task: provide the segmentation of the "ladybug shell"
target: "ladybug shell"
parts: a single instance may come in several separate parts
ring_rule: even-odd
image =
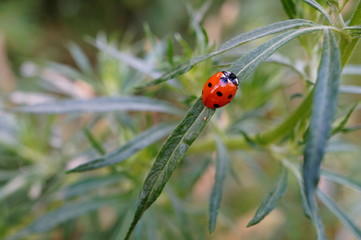
[[[238,80],[234,74],[230,72],[225,71],[219,72],[210,77],[203,87],[202,96],[202,100],[205,106],[209,108],[218,108],[222,107],[231,102],[235,95],[238,88]]]

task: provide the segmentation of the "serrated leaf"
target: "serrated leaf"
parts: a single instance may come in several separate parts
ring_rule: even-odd
[[[287,32],[281,34],[264,43],[234,62],[229,70],[237,75],[239,81],[241,81],[248,77],[250,73],[251,73],[264,61],[269,57],[276,51],[284,45],[295,38],[305,34],[317,31],[323,30],[326,28],[323,26],[313,27],[305,28],[297,30],[291,30]]]
[[[335,173],[324,170],[322,170],[321,173],[323,177],[331,181],[342,185],[350,188],[361,193],[361,182],[358,182],[348,177]]]
[[[175,124],[171,123],[162,123],[151,128],[143,132],[119,148],[114,151],[107,154],[101,157],[80,165],[72,169],[67,171],[67,173],[88,171],[103,167],[112,165],[121,162],[125,160],[134,154],[150,145],[168,135],[175,126]]]
[[[247,224],[247,227],[249,227],[259,223],[261,221],[276,207],[277,201],[283,197],[286,192],[287,186],[288,177],[287,170],[283,167],[280,175],[274,188],[265,198],[261,204],[252,220]]]
[[[145,85],[145,87],[150,86],[156,85],[176,77],[188,71],[196,64],[206,60],[210,58],[225,52],[231,49],[253,40],[254,40],[270,35],[286,31],[295,28],[310,26],[316,25],[312,22],[307,20],[299,19],[292,20],[287,20],[274,23],[267,26],[256,29],[252,31],[240,34],[221,45],[217,50],[209,54],[205,55],[197,56],[189,60],[188,62],[178,66],[172,70],[151,82]]]
[[[324,203],[331,212],[335,214],[340,221],[352,232],[357,239],[361,239],[361,230],[345,212],[328,196],[324,193],[318,190],[317,194],[318,198]]]
[[[129,229],[125,239],[129,239],[132,232],[145,211],[147,210],[160,195],[165,185],[171,176],[173,172],[180,163],[189,147],[198,136],[206,125],[216,110],[205,107],[201,99],[199,98],[187,113],[185,117],[174,130],[163,145],[154,162],[143,185],[143,188],[140,194],[137,207],[132,224]]]
[[[44,215],[36,220],[29,226],[20,231],[16,235],[10,236],[5,240],[12,240],[21,239],[29,234],[45,232],[55,227],[64,222],[75,218],[88,212],[96,210],[105,205],[110,205],[118,202],[118,199],[90,199],[92,200],[87,200],[66,205],[63,206],[51,212]]]
[[[223,186],[224,181],[229,168],[229,162],[230,162],[227,150],[222,141],[218,138],[216,138],[217,153],[216,160],[216,170],[214,182],[210,199],[209,215],[210,213],[209,222],[209,232],[211,233],[214,231],[216,224],[218,212],[222,198]]]
[[[319,11],[326,19],[328,22],[328,23],[332,24],[332,21],[330,15],[328,13],[320,4],[313,0],[303,0],[303,1],[311,6],[315,9]]]
[[[326,239],[322,221],[318,213],[318,209],[315,197],[315,192],[319,179],[320,171],[320,167],[324,154],[328,139],[330,135],[332,122],[335,114],[341,68],[340,55],[338,47],[333,33],[329,30],[325,30],[321,60],[318,70],[317,79],[314,90],[313,101],[310,124],[304,154],[303,175],[305,195],[311,213],[311,217],[317,230],[318,239]]]
[[[124,96],[120,97],[102,97],[90,99],[75,99],[56,102],[43,103],[21,107],[14,109],[15,111],[32,113],[41,114],[56,114],[69,113],[86,112],[99,113],[117,111],[140,111],[159,112],[163,112],[172,114],[183,115],[184,111],[173,105],[165,101],[155,99],[141,96]]]

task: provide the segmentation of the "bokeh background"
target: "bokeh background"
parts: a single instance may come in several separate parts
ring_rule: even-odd
[[[132,89],[140,82],[149,80],[152,76],[129,66],[130,55],[144,60],[144,67],[165,71],[197,55],[207,53],[235,35],[288,18],[284,12],[280,1],[242,0],[187,1],[171,0],[0,0],[0,106],[4,109],[51,100],[141,94],[170,101],[182,106],[189,104],[199,94],[203,83],[215,70],[218,62],[226,63],[264,40],[258,40],[234,51],[219,61],[202,63],[180,80],[182,86],[179,90],[172,86],[152,88],[147,92],[137,92]],[[49,229],[38,228],[33,235],[24,234],[23,239],[120,239],[129,221],[129,204],[135,201],[142,182],[161,143],[143,151],[123,165],[80,174],[65,175],[65,170],[92,159],[100,154],[91,143],[88,131],[109,151],[123,144],[156,122],[175,117],[160,114],[138,113],[116,113],[72,115],[37,115],[11,112],[0,110],[0,238],[17,233],[51,211],[73,203],[89,207],[89,211],[59,222]],[[264,197],[272,187],[279,170],[274,154],[267,150],[257,148],[250,151],[235,151],[231,153],[233,173],[227,180],[216,233],[208,235],[208,202],[214,176],[214,152],[206,151],[202,154],[189,156],[172,179],[166,192],[149,212],[135,234],[135,239],[309,239],[315,236],[311,222],[304,216],[296,179],[290,178],[289,190],[279,208],[275,210],[260,224],[249,229],[245,227]],[[239,130],[257,132],[267,129],[285,115],[289,114],[299,102],[296,97],[305,89],[298,75],[280,66],[264,64],[244,85],[245,93],[236,100],[243,103],[242,108],[233,104],[235,110],[218,117],[220,129],[227,129],[232,133]],[[330,166],[354,178],[361,169],[358,146],[345,144],[332,152],[338,152],[330,158]],[[360,196],[351,191],[324,184],[324,188],[337,195],[344,208],[360,210]],[[347,231],[328,211],[324,211],[328,232],[337,239],[353,239]],[[105,39],[127,54],[123,63],[93,45],[96,39]],[[305,59],[306,55],[297,42],[279,51],[289,57]],[[115,196],[120,206],[85,205],[87,200],[95,197],[102,199]],[[358,96],[341,97],[341,115],[360,100]],[[353,84],[359,82],[359,75],[344,78],[344,83]],[[354,64],[361,64],[359,49],[350,60]],[[345,138],[356,143],[360,136],[354,131]],[[351,125],[358,125],[360,118],[357,111],[351,120]],[[288,151],[293,156],[293,146],[283,146],[278,149]],[[287,106],[282,105],[290,96],[296,96]],[[349,16],[351,8],[345,11],[345,19]],[[228,126],[235,118],[238,125]],[[136,158],[144,159],[138,163]]]

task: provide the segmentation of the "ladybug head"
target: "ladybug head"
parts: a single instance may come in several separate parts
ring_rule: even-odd
[[[223,71],[223,73],[227,79],[231,81],[231,82],[237,86],[239,85],[239,82],[237,76],[233,73],[229,71]]]

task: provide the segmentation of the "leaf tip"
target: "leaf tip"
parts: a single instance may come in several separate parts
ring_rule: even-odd
[[[252,220],[250,221],[249,222],[246,226],[246,228],[248,228],[255,225],[257,223]]]

